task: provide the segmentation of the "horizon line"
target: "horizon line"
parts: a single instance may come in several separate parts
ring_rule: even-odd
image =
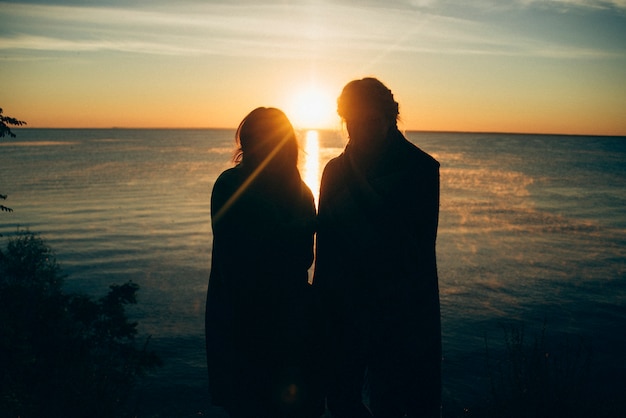
[[[620,134],[579,133],[545,132],[526,132],[504,131],[487,131],[483,130],[479,131],[447,130],[421,129],[405,129],[400,132],[423,133],[460,134],[474,134],[497,135],[523,135],[566,136],[585,136],[608,137],[626,137],[626,133]],[[34,127],[22,126],[20,127],[13,127],[12,130],[45,129],[59,129],[78,130],[82,129],[87,130],[91,129],[94,130],[226,130],[235,131],[237,127],[125,127],[121,126],[101,127]],[[297,132],[304,131],[334,131],[339,132],[342,130],[335,128],[294,128]]]

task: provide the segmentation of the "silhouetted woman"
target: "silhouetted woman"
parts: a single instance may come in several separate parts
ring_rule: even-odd
[[[315,208],[312,193],[301,179],[297,166],[298,145],[294,129],[283,112],[274,108],[256,108],[242,121],[236,133],[238,148],[234,160],[235,166],[223,172],[216,181],[212,192],[211,205],[213,236],[212,263],[208,289],[206,313],[206,341],[210,391],[213,404],[221,406],[234,418],[319,417],[323,411],[314,376],[320,365],[316,362],[310,311],[311,305],[307,272],[312,263]]]
[[[441,396],[441,340],[438,283],[435,253],[439,205],[439,163],[407,140],[397,128],[398,105],[389,89],[374,77],[348,82],[338,100],[338,112],[345,124],[350,139],[344,152],[326,165],[321,182],[316,266],[314,284],[320,292],[327,315],[327,346],[329,373],[328,406],[334,418],[379,417],[439,417]]]

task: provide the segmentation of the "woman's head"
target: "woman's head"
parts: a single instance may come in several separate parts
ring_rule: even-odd
[[[343,89],[337,101],[338,106],[337,111],[339,115],[345,122],[351,142],[358,146],[376,147],[387,135],[390,129],[397,128],[398,112],[398,104],[394,99],[392,92],[378,79],[369,77],[349,82]]]
[[[280,109],[260,107],[255,109],[246,116],[240,124],[236,133],[236,140],[238,148],[235,153],[234,159],[235,163],[242,163],[251,168],[256,168],[262,165],[278,168],[297,168],[298,150],[298,143],[294,129],[286,115]]]

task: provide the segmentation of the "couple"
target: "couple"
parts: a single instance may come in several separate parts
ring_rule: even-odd
[[[435,249],[439,204],[439,163],[407,141],[397,128],[398,106],[391,91],[375,77],[348,82],[338,100],[338,112],[346,125],[349,141],[343,153],[326,164],[321,183],[319,213],[316,217],[313,194],[302,181],[297,168],[298,146],[294,130],[284,113],[275,108],[257,108],[246,117],[238,128],[235,167],[224,171],[216,181],[211,198],[212,223],[214,238],[206,314],[206,339],[210,390],[213,404],[223,406],[232,418],[318,418],[328,410],[333,418],[388,417],[440,417],[441,389],[441,334]],[[315,236],[317,232],[315,276],[312,286],[307,281],[307,271],[313,262]]]

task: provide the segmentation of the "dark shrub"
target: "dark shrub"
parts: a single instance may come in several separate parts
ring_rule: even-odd
[[[137,377],[160,364],[160,359],[153,353],[146,350],[147,341],[140,349],[136,347],[137,324],[129,322],[125,312],[125,305],[136,303],[137,285],[131,282],[121,285],[112,285],[107,295],[97,300],[85,295],[63,293],[63,276],[52,251],[40,237],[28,232],[22,232],[8,241],[5,251],[0,250],[0,412],[2,416],[23,418],[49,416],[78,417],[117,417],[131,414],[132,391]]]

